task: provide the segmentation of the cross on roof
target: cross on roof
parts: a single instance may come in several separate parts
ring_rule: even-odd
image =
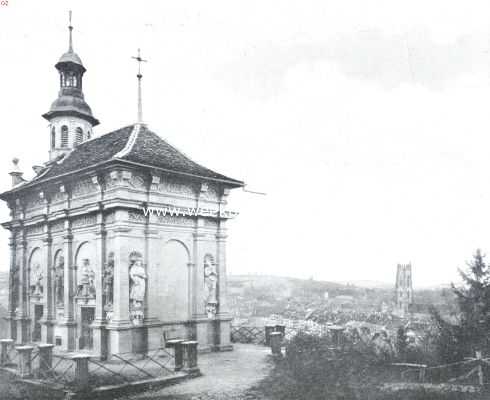
[[[147,62],[147,60],[146,60],[141,57],[141,53],[139,47],[138,50],[138,54],[135,58],[134,55],[132,58],[138,61],[138,72],[137,76],[138,80],[138,113],[137,120],[138,124],[143,122],[142,113],[142,94],[141,81],[142,77],[141,68],[141,63],[143,62]]]
[[[139,54],[135,57],[134,55],[132,58],[138,61],[138,77],[140,80],[142,76],[141,71],[141,63],[143,62],[147,62],[147,60],[146,60],[141,57],[141,53],[139,47],[137,53]]]

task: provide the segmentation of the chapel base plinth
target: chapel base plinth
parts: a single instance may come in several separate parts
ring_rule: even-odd
[[[109,359],[111,354],[117,354],[128,353],[133,351],[133,334],[132,330],[133,326],[129,320],[127,321],[118,321],[117,323],[113,322],[107,325],[106,329],[107,329],[109,349],[108,355]]]
[[[41,336],[42,342],[52,344],[54,343],[54,327],[55,321],[53,320],[44,320],[42,321],[41,322]]]
[[[195,340],[198,342],[197,349],[199,353],[204,353],[211,352],[213,348],[213,343],[209,343],[209,333],[211,328],[210,324],[210,320],[206,318],[202,318],[195,321]]]
[[[31,341],[30,330],[30,319],[21,317],[15,319],[16,333],[16,343],[19,344],[23,344],[27,343]]]
[[[153,349],[157,349],[161,347],[163,347],[164,343],[163,342],[163,334],[161,325],[157,325],[159,326],[146,326],[147,334],[147,345],[149,352]]]
[[[77,325],[75,321],[64,321],[59,323],[57,327],[57,331],[61,340],[61,349],[64,351],[71,351],[75,350],[76,346],[76,342],[75,338],[76,332],[76,325]]]
[[[105,323],[95,321],[92,325],[93,335],[93,353],[101,360],[106,360],[108,356],[108,337],[106,328]]]

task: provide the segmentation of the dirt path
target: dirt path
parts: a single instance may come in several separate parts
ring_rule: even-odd
[[[203,376],[170,387],[164,388],[154,392],[141,394],[129,397],[132,400],[144,400],[148,399],[157,400],[230,400],[251,400],[259,397],[247,391],[267,375],[271,367],[269,359],[270,349],[266,347],[252,345],[236,344],[233,352],[213,353],[199,355],[199,366],[202,372]]]

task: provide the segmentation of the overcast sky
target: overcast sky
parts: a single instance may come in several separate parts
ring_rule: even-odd
[[[32,165],[47,161],[49,142],[47,123],[41,116],[57,96],[58,78],[54,65],[67,46],[67,10],[73,9],[74,45],[88,71],[83,78],[86,99],[101,124],[95,130],[99,135],[136,121],[136,66],[132,57],[139,46],[149,62],[144,65],[144,118],[150,128],[200,163],[232,177],[246,181],[248,189],[268,193],[263,196],[234,191],[229,207],[241,215],[229,225],[228,268],[229,273],[261,273],[330,280],[376,280],[394,283],[396,264],[412,261],[415,285],[439,284],[457,279],[457,268],[463,266],[477,247],[490,254],[490,40],[489,5],[487,1],[325,1],[98,1],[42,1],[10,0],[0,8],[0,111],[2,120],[0,155],[0,189],[10,188],[10,160],[17,155],[26,176],[32,177]],[[0,233],[0,268],[8,268],[8,232]],[[7,206],[0,207],[1,220],[8,220]]]

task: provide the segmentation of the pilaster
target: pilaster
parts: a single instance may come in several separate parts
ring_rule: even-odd
[[[23,344],[30,341],[30,330],[28,313],[27,280],[27,248],[26,233],[23,227],[20,232],[21,242],[21,260],[19,276],[19,302],[16,313],[17,341],[18,344]]]
[[[73,241],[73,237],[71,229],[71,223],[68,217],[65,221],[65,230],[63,238],[63,243],[64,265],[65,269],[64,276],[64,318],[58,325],[62,334],[62,347],[64,350],[71,351],[75,349],[75,333],[76,323],[74,319],[73,287],[74,281]]]
[[[17,246],[15,237],[16,233],[12,228],[9,242],[10,256],[9,282],[8,305],[8,315],[9,331],[10,338],[15,340],[17,333],[16,325],[15,321],[16,295],[17,290],[18,292],[18,285],[17,278],[19,271],[17,270],[16,259]]]
[[[107,262],[107,243],[106,245],[107,232],[105,228],[105,222],[102,206],[97,215],[97,228],[95,242],[96,253],[95,278],[96,299],[95,318],[92,324],[93,334],[93,349],[100,359],[106,359],[108,351],[106,325],[106,321],[104,309],[106,299],[104,297],[104,269]]]
[[[115,228],[112,234],[114,235],[112,240],[114,256],[113,305],[113,313],[111,321],[107,324],[106,329],[108,329],[110,352],[115,354],[129,352],[132,348],[132,334],[131,329],[133,326],[129,317],[129,271],[130,237],[127,235],[130,230],[128,227],[120,226]],[[125,215],[121,210],[116,210],[115,220],[120,221],[124,219]]]
[[[193,279],[190,283],[191,292],[192,316],[193,319],[201,319],[206,317],[206,314],[204,298],[205,297],[203,280],[204,274],[204,260],[205,252],[203,244],[205,239],[205,235],[202,230],[204,226],[204,218],[198,218],[196,228],[193,235],[194,243],[194,259],[194,263],[190,266],[194,268],[189,275]]]
[[[53,326],[55,321],[53,308],[54,304],[53,297],[53,289],[52,285],[53,281],[52,274],[53,269],[52,262],[52,240],[50,232],[49,224],[46,223],[45,228],[45,236],[43,240],[43,254],[45,262],[45,269],[43,272],[43,285],[44,289],[43,298],[43,310],[44,316],[41,322],[42,326],[41,335],[43,343],[54,343],[54,331]]]

